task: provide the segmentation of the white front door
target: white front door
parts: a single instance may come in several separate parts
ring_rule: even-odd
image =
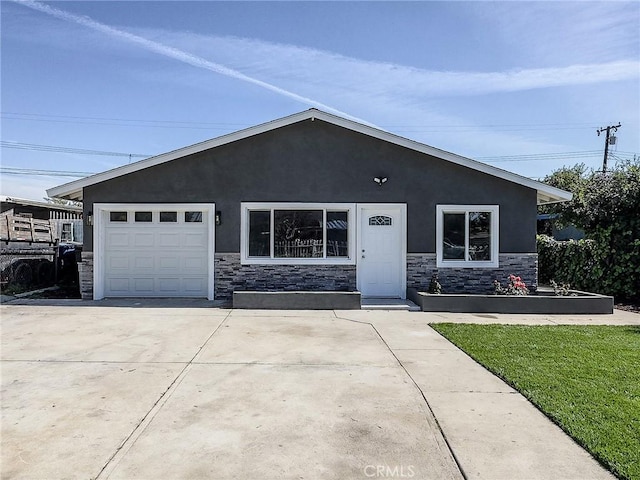
[[[406,205],[369,205],[358,205],[358,215],[357,276],[358,287],[363,297],[373,297],[406,298]]]

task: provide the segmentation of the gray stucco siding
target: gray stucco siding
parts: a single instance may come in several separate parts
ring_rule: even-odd
[[[222,224],[216,227],[216,253],[237,253],[240,249],[240,202],[407,203],[407,252],[435,252],[435,220],[437,204],[484,204],[500,206],[500,253],[535,253],[536,213],[536,191],[532,189],[319,120],[307,120],[93,185],[84,189],[85,214],[93,210],[93,203],[215,203],[222,216]],[[92,229],[85,228],[85,251],[93,251]],[[388,177],[389,181],[380,188],[372,179],[380,175]]]

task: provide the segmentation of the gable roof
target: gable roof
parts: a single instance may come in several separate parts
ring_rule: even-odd
[[[83,188],[124,175],[223,145],[303,121],[317,119],[394,144],[432,156],[536,190],[538,205],[571,200],[573,194],[522,176],[455,154],[360,123],[313,108],[311,109],[199,143],[145,159],[55,187],[47,190],[47,196],[75,200],[83,200]]]

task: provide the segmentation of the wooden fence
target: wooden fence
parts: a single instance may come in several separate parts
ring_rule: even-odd
[[[43,220],[11,215],[0,216],[0,241],[10,242],[46,243],[51,244],[55,243],[54,235],[49,220]]]

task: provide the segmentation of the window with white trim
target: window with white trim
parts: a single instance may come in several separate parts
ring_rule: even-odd
[[[449,267],[467,268],[480,267],[499,267],[499,243],[498,239],[499,227],[499,207],[495,205],[437,205],[436,210],[436,246],[437,264],[438,268]]]
[[[276,264],[353,264],[355,243],[354,220],[355,205],[349,204],[281,203],[242,203],[241,252],[241,263]]]

